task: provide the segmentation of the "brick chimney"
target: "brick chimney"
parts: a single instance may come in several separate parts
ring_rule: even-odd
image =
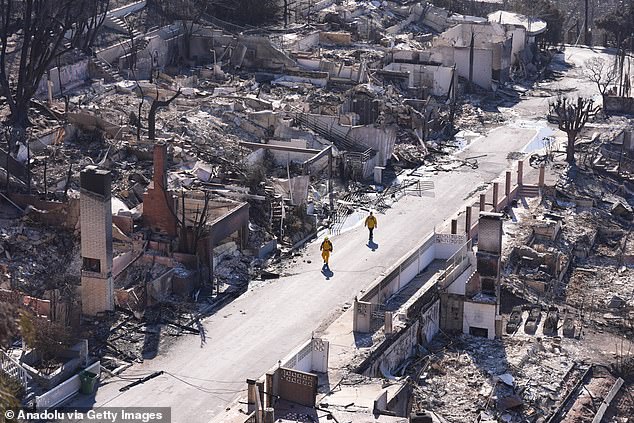
[[[114,307],[114,297],[112,275],[113,248],[111,198],[111,175],[109,171],[99,169],[95,166],[88,166],[80,173],[80,210],[82,266],[81,275],[81,287],[82,315],[95,315],[101,312],[112,311]]]
[[[162,232],[174,237],[177,235],[176,202],[175,196],[167,190],[167,146],[165,142],[160,142],[154,145],[154,171],[153,180],[144,195],[143,208],[143,220],[145,225],[157,232]]]

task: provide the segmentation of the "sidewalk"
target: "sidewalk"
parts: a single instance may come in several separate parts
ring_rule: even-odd
[[[207,336],[206,341],[194,336],[182,336],[171,348],[167,354],[163,351],[154,359],[132,367],[121,375],[125,381],[115,379],[107,385],[100,387],[93,398],[73,402],[71,406],[172,406],[172,421],[177,422],[207,422],[224,411],[232,399],[244,395],[246,378],[257,378],[299,344],[310,338],[311,334],[323,321],[335,321],[345,303],[349,304],[355,296],[437,227],[449,223],[448,216],[473,201],[474,188],[490,182],[506,170],[509,164],[507,157],[509,152],[521,150],[535,135],[535,130],[504,127],[492,131],[478,148],[485,148],[490,152],[477,169],[463,167],[450,173],[442,172],[431,176],[435,184],[435,197],[404,197],[383,215],[379,215],[375,241],[379,248],[372,250],[366,246],[367,234],[364,230],[355,229],[333,237],[334,251],[331,260],[332,277],[322,275],[319,257],[319,240],[307,246],[302,255],[294,258],[288,272],[279,279],[257,286],[202,322]],[[125,392],[119,392],[119,388],[132,380],[161,370],[164,374]]]

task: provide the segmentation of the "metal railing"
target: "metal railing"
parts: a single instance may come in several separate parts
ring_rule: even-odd
[[[389,285],[416,261],[419,261],[423,255],[435,242],[435,234],[431,232],[425,239],[421,245],[402,258],[397,264],[393,266],[391,270],[386,276],[382,276],[378,283],[368,290],[359,299],[362,301],[372,302],[373,297],[377,297],[375,303],[382,304],[386,298],[393,293],[385,294],[383,292],[384,288]],[[420,272],[422,266],[419,263],[417,275]],[[409,279],[407,282],[401,285],[404,286],[411,281]]]
[[[447,265],[444,271],[438,276],[438,285],[441,289],[445,288],[449,285],[469,267],[472,242],[473,241],[469,240],[462,245],[462,247],[447,260]],[[447,234],[442,234],[446,236]]]
[[[0,350],[0,369],[11,378],[19,382],[23,386],[25,390],[28,388],[28,382],[31,378],[27,371],[15,360],[4,351]]]

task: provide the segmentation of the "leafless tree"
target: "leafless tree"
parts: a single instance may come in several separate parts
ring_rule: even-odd
[[[73,337],[68,328],[62,325],[37,316],[27,310],[20,311],[20,328],[23,340],[27,346],[34,349],[39,355],[40,359],[43,364],[58,357],[64,350],[72,344]]]
[[[159,109],[159,108],[168,107],[170,103],[176,99],[181,93],[181,88],[176,92],[174,96],[166,100],[159,100],[159,93],[157,88],[156,97],[151,104],[148,116],[148,136],[150,140],[156,140],[156,115]]]
[[[566,162],[573,164],[575,161],[575,143],[579,134],[589,119],[597,115],[600,109],[598,106],[595,106],[593,100],[588,98],[579,97],[575,100],[564,97],[559,97],[555,102],[550,104],[550,112],[558,118],[558,128],[567,134],[568,141],[566,151]]]
[[[13,132],[9,142],[9,148],[14,154],[17,141],[23,140],[26,129],[29,125],[28,114],[30,102],[36,92],[41,79],[55,58],[72,48],[72,42],[66,42],[66,34],[71,34],[73,38],[81,34],[77,31],[72,31],[75,24],[82,19],[86,5],[84,1],[62,0],[0,0],[0,95],[6,99],[10,112],[10,118],[8,123],[12,128]]]
[[[129,21],[125,19],[126,29],[126,34],[128,38],[127,42],[122,45],[129,70],[136,84],[136,87],[139,91],[141,99],[139,104],[135,122],[136,126],[136,134],[137,142],[140,142],[142,126],[142,112],[145,99],[145,94],[143,89],[139,82],[136,72],[138,44],[133,24]]]
[[[188,217],[186,211],[186,199],[184,191],[181,195],[181,218],[176,220],[181,229],[180,241],[182,250],[193,255],[197,252],[199,241],[208,233],[208,220],[210,216],[210,209],[211,193],[207,190],[203,191],[202,208],[198,205],[194,214]],[[188,236],[191,227],[192,239]]]
[[[247,25],[259,25],[266,24],[277,21],[285,12],[283,4],[277,0],[249,0],[219,1],[217,0],[213,2],[213,11],[214,15],[231,22]],[[313,3],[317,2],[313,0],[303,3],[308,6],[307,15],[308,23],[310,23]]]
[[[584,72],[589,80],[597,85],[600,94],[604,95],[610,85],[614,84],[618,78],[618,73],[613,63],[610,63],[605,59],[598,57],[594,57],[584,62]]]
[[[95,41],[101,27],[105,21],[110,4],[110,0],[81,0],[84,3],[83,14],[78,20],[73,29],[77,36],[73,37],[73,47],[77,48],[86,53],[90,53],[90,50]]]
[[[182,27],[183,31],[183,41],[185,52],[185,58],[190,59],[190,47],[191,39],[202,19],[211,9],[213,0],[154,0],[153,3],[159,12],[167,19],[171,21],[178,21]]]

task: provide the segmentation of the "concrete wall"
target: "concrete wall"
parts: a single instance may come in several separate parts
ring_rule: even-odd
[[[174,269],[171,269],[159,277],[147,283],[147,305],[149,306],[153,305],[162,301],[172,293],[172,281],[175,271]]]
[[[410,76],[409,86],[412,88],[421,87],[428,88],[433,95],[440,96],[444,96],[448,95],[453,75],[453,68],[445,66],[435,65],[428,65],[405,63],[392,63],[384,68],[386,70],[402,72],[409,72]]]
[[[634,97],[623,97],[609,96],[603,95],[603,102],[604,108],[607,113],[613,113],[634,114]]]
[[[449,22],[449,14],[448,10],[438,7],[432,5],[428,3],[426,4],[425,13],[423,17],[422,23],[437,32],[441,32],[445,30],[452,25]]]
[[[420,3],[413,5],[410,10],[410,14],[407,19],[404,20],[393,26],[386,29],[387,34],[394,34],[401,33],[406,27],[412,23],[417,22],[423,17],[423,11],[429,10]]]
[[[469,266],[466,270],[459,275],[453,282],[446,287],[446,292],[450,294],[465,295],[466,291],[466,284],[469,279],[475,270],[475,266]]]
[[[235,202],[226,213],[209,223],[211,227],[208,239],[213,245],[217,245],[220,242],[237,231],[242,230],[248,231],[249,215],[249,203],[239,203]]]
[[[435,246],[434,257],[437,259],[449,259],[457,252],[462,248],[467,241],[467,238],[465,234],[435,234]]]
[[[421,317],[419,318],[420,322],[419,331],[419,339],[423,342],[431,342],[434,336],[438,333],[439,329],[440,315],[440,300],[436,300],[428,309],[423,311]]]
[[[361,77],[361,70],[359,65],[343,65],[340,63],[322,60],[320,64],[320,70],[324,72],[328,72],[329,76],[334,78],[338,78],[347,79],[352,81],[359,82]]]
[[[77,374],[66,381],[42,395],[36,397],[35,403],[38,410],[45,410],[54,408],[73,396],[78,392],[81,386],[81,382]],[[101,368],[99,360],[85,369],[86,370],[95,374],[100,377]]]
[[[108,12],[108,16],[117,17],[123,17],[129,14],[134,13],[142,9],[146,6],[147,1],[143,0],[142,1],[134,2],[112,10]]]
[[[308,159],[314,154],[310,153],[304,153],[290,152],[274,150],[270,150],[269,154],[272,155],[277,165],[286,165],[288,161],[293,162],[298,162],[302,163]],[[308,143],[306,140],[300,139],[280,140],[272,139],[266,143],[270,145],[276,145],[288,147],[304,148],[304,149],[308,148]]]
[[[292,369],[304,372],[312,372],[325,373],[328,369],[329,342],[318,338],[312,338],[304,343],[281,361],[281,367]]]
[[[170,25],[143,35],[143,38],[148,39],[149,43],[145,48],[137,53],[137,65],[142,65],[144,69],[149,67],[149,61],[153,52],[158,51],[158,60],[162,67],[171,61],[173,56],[172,53],[174,48],[176,48],[181,38],[179,36],[181,32],[178,25]],[[130,41],[129,38],[119,43],[114,44],[98,51],[95,54],[98,58],[115,67],[119,65],[118,60],[127,54],[130,49]],[[139,43],[139,37],[137,37],[135,42]]]
[[[359,145],[364,145],[377,151],[377,158],[376,163],[372,163],[372,167],[367,169],[368,173],[366,174],[364,169],[364,177],[368,177],[373,174],[374,166],[384,166],[393,153],[394,147],[396,140],[396,126],[380,127],[376,127],[371,125],[363,126],[348,126],[341,123],[340,117],[335,116],[312,114],[308,114],[303,116],[315,124],[329,129],[336,133],[347,137],[347,139]]]
[[[470,327],[474,327],[487,329],[489,339],[494,339],[495,335],[495,328],[496,308],[496,304],[488,304],[465,301],[464,308],[463,333],[468,334]]]
[[[283,37],[283,45],[284,49],[289,50],[294,52],[303,51],[310,51],[315,47],[319,45],[320,38],[320,34],[319,30],[309,34],[288,34]]]
[[[13,201],[21,207],[25,208],[31,205],[34,209],[29,212],[29,216],[42,223],[53,226],[59,226],[68,229],[74,229],[78,226],[80,211],[79,200],[70,198],[67,202],[45,201],[30,195],[12,193],[8,195]]]
[[[490,89],[492,72],[496,71],[496,79],[503,81],[507,79],[512,59],[513,45],[510,32],[503,26],[497,23],[477,24],[466,23],[453,26],[433,40],[432,58],[448,66],[455,63],[460,76],[468,79],[469,73],[469,53],[471,41],[471,35],[474,34],[474,83],[486,89]],[[520,39],[515,47],[519,49]]]
[[[146,54],[141,54],[137,61],[138,61],[137,66],[144,65],[144,68],[150,68],[153,64],[155,68],[161,69],[168,65],[173,59],[175,52],[180,40],[178,38],[174,39],[166,40],[157,35],[149,39],[148,45],[143,52]]]
[[[394,146],[396,141],[396,126],[383,127],[383,128],[367,125],[369,126],[355,126],[351,128],[349,133],[352,139],[364,144],[377,151],[378,159],[377,161],[379,166],[384,166],[391,157],[394,150]]]
[[[396,339],[377,357],[373,360],[372,364],[363,371],[363,375],[370,377],[384,377],[389,378],[393,376],[396,370],[404,360],[408,358],[412,353],[414,348],[418,343],[419,321],[416,320],[404,330],[400,332],[396,335]]]
[[[511,59],[511,64],[516,64],[519,60],[519,56],[520,52],[524,50],[527,42],[526,37],[526,29],[522,27],[516,27],[509,30],[511,34],[512,38]]]
[[[89,71],[89,59],[85,59],[62,67],[61,68],[55,67],[49,70],[48,75],[46,75],[41,79],[37,89],[36,96],[47,96],[48,88],[48,82],[50,79],[52,86],[53,96],[61,95],[62,89],[67,90],[71,89],[80,85],[90,78]]]
[[[267,37],[242,35],[238,37],[237,44],[238,48],[242,46],[246,47],[246,52],[244,57],[243,66],[263,69],[282,70],[288,67],[295,68],[297,64],[283,52],[276,48]],[[237,62],[232,64],[238,66]]]
[[[489,49],[474,49],[474,57],[473,82],[484,89],[491,89],[493,62],[493,51]],[[454,48],[454,58],[458,75],[468,80],[469,76],[469,62],[470,53],[469,48]]]
[[[296,60],[299,66],[303,69],[314,71],[318,71],[323,70],[321,67],[322,60],[321,60],[317,58],[297,58]]]

